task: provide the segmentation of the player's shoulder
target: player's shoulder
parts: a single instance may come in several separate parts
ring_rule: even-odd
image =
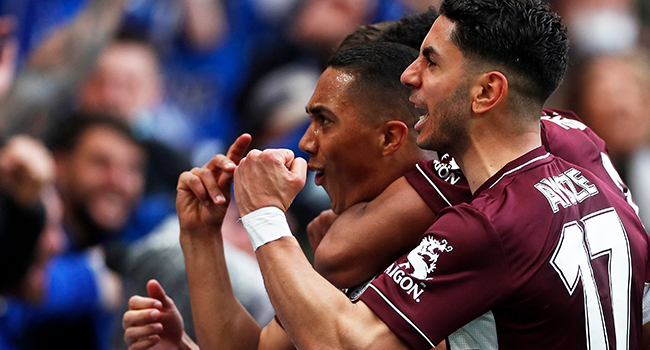
[[[420,161],[412,170],[405,174],[405,178],[411,186],[427,204],[434,213],[437,213],[445,207],[460,203],[467,202],[471,199],[471,193],[467,181],[453,158],[447,155],[443,155],[437,159]]]
[[[545,108],[542,111],[541,121],[543,126],[550,126],[561,127],[557,130],[578,131],[584,131],[589,129],[587,125],[572,111],[555,109]]]
[[[593,153],[600,154],[600,152],[606,152],[606,146],[604,141],[584,123],[580,119],[576,114],[570,111],[548,109],[544,109],[541,121],[542,140],[547,150],[553,154],[573,162]]]

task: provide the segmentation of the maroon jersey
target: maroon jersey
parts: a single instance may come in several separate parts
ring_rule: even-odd
[[[478,189],[471,202],[443,209],[438,218],[423,237],[419,246],[395,262],[371,283],[360,298],[412,349],[429,349],[460,327],[489,310],[494,314],[500,349],[640,349],[641,305],[644,282],[648,280],[648,237],[633,209],[604,182],[592,173],[547,153],[542,146],[508,164]]]
[[[573,112],[548,109],[544,109],[541,120],[541,133],[543,146],[552,154],[569,162],[588,169],[613,188],[617,189],[633,208],[638,212],[638,208],[633,201],[629,190],[616,171],[607,153],[605,142],[583,123],[579,119]],[[469,202],[471,195],[468,184],[460,169],[449,155],[444,155],[438,159],[419,162],[414,169],[407,173],[405,177],[434,213],[440,212],[443,208],[456,204]]]

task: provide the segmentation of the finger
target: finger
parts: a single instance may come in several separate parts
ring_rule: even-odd
[[[230,189],[236,164],[229,158],[223,155],[217,155],[206,165],[213,173],[217,180],[215,188],[207,187],[212,198],[216,199],[216,204],[224,204],[230,196]]]
[[[147,284],[147,290],[151,298],[159,300],[164,308],[168,308],[174,306],[174,302],[166,293],[164,289],[160,283],[154,279],[150,279]]]
[[[257,158],[263,152],[258,149],[253,149],[249,151],[247,155],[244,159],[248,158],[253,159]]]
[[[226,200],[217,182],[217,178],[214,171],[209,170],[207,166],[206,167],[193,169],[192,173],[198,176],[201,180],[203,186],[207,192],[208,199],[215,204],[224,204]],[[216,173],[221,173],[221,171],[217,169]],[[230,162],[232,165],[234,168],[234,163]]]
[[[227,152],[226,156],[236,164],[238,164],[244,155],[247,148],[250,144],[252,139],[251,135],[244,133],[236,139]]]
[[[157,323],[160,319],[162,315],[161,310],[154,308],[149,309],[137,310],[130,310],[126,312],[123,317],[122,323],[122,327],[125,331],[129,328],[142,326],[149,325]]]
[[[194,168],[188,173],[192,176],[186,176],[185,184],[194,195],[203,205],[207,207],[211,206],[214,202],[210,197],[208,192],[203,182],[203,179],[199,175],[204,169],[198,168]]]
[[[294,159],[291,164],[289,168],[290,172],[297,178],[304,182],[306,181],[307,170],[308,168],[307,163],[304,158],[299,157],[295,159]]]
[[[156,298],[151,298],[134,295],[129,300],[129,309],[132,310],[154,309],[162,309],[163,305],[161,301]]]
[[[136,341],[129,345],[129,350],[141,350],[148,349],[154,346],[160,342],[160,336],[156,335],[143,339],[140,339]]]
[[[217,175],[224,171],[234,171],[236,165],[231,159],[224,155],[220,154],[213,157],[205,166],[205,167],[213,172]]]
[[[154,336],[158,336],[163,330],[163,325],[160,323],[154,323],[141,326],[133,326],[126,329],[125,332],[124,339],[127,344],[131,344]]]
[[[292,150],[286,149],[267,149],[262,152],[266,157],[272,160],[276,161],[276,160],[285,165],[285,167],[290,168],[292,162],[295,156]]]
[[[283,157],[285,166],[288,168],[291,168],[295,157],[295,155],[293,151],[288,149],[281,149],[279,153]]]

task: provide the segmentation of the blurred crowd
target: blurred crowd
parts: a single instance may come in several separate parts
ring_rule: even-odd
[[[440,3],[435,0],[0,0],[0,280],[0,349],[123,349],[120,320],[130,294],[146,295],[146,282],[153,277],[159,280],[180,309],[189,335],[194,336],[183,256],[178,240],[179,231],[174,202],[179,173],[204,164],[244,131],[253,135],[253,148],[287,147],[302,155],[297,143],[310,122],[304,109],[329,56],[342,40],[360,25],[396,19],[408,13],[421,12]],[[565,19],[572,42],[570,74],[546,107],[573,110],[607,143],[612,165],[631,189],[643,221],[650,224],[650,182],[644,179],[650,168],[650,3],[645,0],[548,0]],[[234,207],[224,227],[228,268],[237,298],[262,325],[274,316],[249,242]],[[310,220],[330,205],[326,193],[309,182],[292,207],[291,220],[307,251],[308,244],[304,229]]]

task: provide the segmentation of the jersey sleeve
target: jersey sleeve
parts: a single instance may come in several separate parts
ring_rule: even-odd
[[[471,193],[467,181],[462,173],[451,158],[442,157],[450,161],[438,160],[422,161],[416,164],[415,168],[405,174],[407,180],[429,207],[436,215],[444,208],[457,204],[470,202],[471,198]]]
[[[392,264],[368,286],[360,298],[399,337],[412,349],[430,349],[457,329],[489,310],[503,298],[511,287],[505,255],[499,237],[485,216],[465,204],[444,210],[437,221],[426,233],[417,247]]]

